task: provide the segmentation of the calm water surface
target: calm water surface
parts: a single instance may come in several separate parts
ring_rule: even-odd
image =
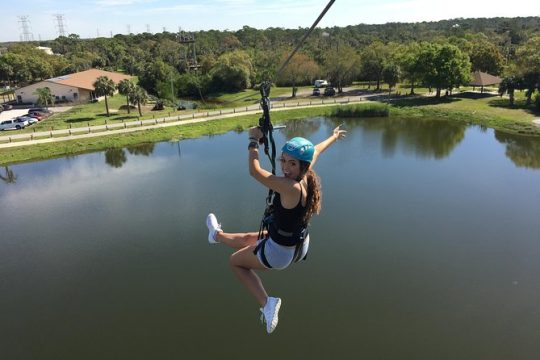
[[[540,347],[540,139],[515,137],[476,127],[467,128],[442,121],[386,119],[347,121],[348,137],[327,151],[316,166],[323,183],[323,212],[312,221],[309,259],[284,271],[261,275],[270,294],[284,298],[277,331],[269,337],[258,320],[258,305],[232,276],[228,266],[229,248],[207,245],[205,217],[212,210],[228,232],[256,230],[263,209],[266,190],[249,178],[247,170],[247,135],[234,133],[176,143],[163,143],[1,168],[0,195],[0,349],[2,359],[109,359],[246,358],[479,359],[539,359]],[[276,135],[279,144],[294,134],[320,141],[330,134],[334,121],[319,118],[295,123]]]

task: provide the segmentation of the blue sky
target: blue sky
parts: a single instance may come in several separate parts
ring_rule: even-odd
[[[35,40],[56,38],[58,34],[57,24],[54,14],[62,14],[68,34],[75,33],[85,38],[121,33],[126,34],[129,28],[132,33],[140,33],[149,30],[153,33],[160,32],[164,30],[175,32],[180,28],[187,31],[207,30],[211,29],[224,30],[236,30],[245,25],[261,29],[272,27],[294,28],[309,27],[326,4],[326,0],[164,0],[27,0],[25,1],[10,1],[5,4],[7,11],[3,11],[0,23],[0,41],[16,41],[21,39],[22,30],[18,16],[28,16],[31,31]],[[540,7],[537,0],[519,0],[513,7],[508,1],[460,0],[445,1],[427,0],[337,0],[319,26],[340,26],[353,25],[361,23],[378,24],[389,22],[407,22],[434,21],[453,18],[492,17],[540,16]]]

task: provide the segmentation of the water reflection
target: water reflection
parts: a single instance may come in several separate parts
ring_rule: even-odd
[[[124,149],[114,148],[105,150],[105,162],[112,167],[119,168],[123,166],[127,161],[127,157]],[[155,147],[155,143],[142,143],[144,144],[133,145],[125,147],[130,154],[135,155],[150,156],[153,152]]]
[[[116,168],[120,168],[121,167],[126,163],[127,159],[124,149],[114,148],[110,148],[112,149],[107,149],[105,152],[105,162],[112,167]]]
[[[153,152],[155,147],[155,143],[144,143],[142,144],[135,145],[131,146],[128,146],[127,149],[130,154],[137,155],[150,156]]]
[[[5,174],[4,175],[0,175],[0,179],[3,181],[8,184],[16,183],[17,177],[17,175],[7,166],[5,166],[4,169]]]
[[[288,121],[285,128],[281,130],[287,140],[293,137],[299,136],[310,139],[312,135],[319,131],[321,127],[322,122],[327,119],[320,117],[316,117],[314,118],[310,118],[299,120]]]
[[[385,156],[389,157],[394,156],[400,146],[406,152],[413,153],[418,156],[427,158],[432,157],[439,159],[447,157],[456,146],[463,140],[465,135],[466,125],[426,118],[386,118],[382,119],[372,118],[367,119],[356,119],[346,120],[345,127],[351,129],[358,127],[362,128],[365,133],[382,132],[381,145]],[[332,123],[336,126],[342,123],[343,119],[331,119]]]
[[[499,131],[495,131],[495,138],[501,143],[506,145],[506,156],[517,166],[521,167],[539,169],[540,167],[540,139],[510,134]]]

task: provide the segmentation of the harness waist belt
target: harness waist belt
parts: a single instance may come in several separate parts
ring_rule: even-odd
[[[299,244],[302,244],[307,234],[307,228],[303,228],[297,232],[287,232],[275,227],[274,224],[270,224],[268,228],[268,232],[271,238],[278,244],[284,246],[295,246]]]
[[[280,229],[277,229],[277,233],[283,236],[287,237],[291,237],[295,234],[292,232],[286,232]]]

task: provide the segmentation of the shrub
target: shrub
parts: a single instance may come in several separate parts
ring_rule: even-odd
[[[332,116],[341,117],[389,117],[389,106],[385,104],[357,104],[355,105],[350,105],[339,107],[332,112]]]

